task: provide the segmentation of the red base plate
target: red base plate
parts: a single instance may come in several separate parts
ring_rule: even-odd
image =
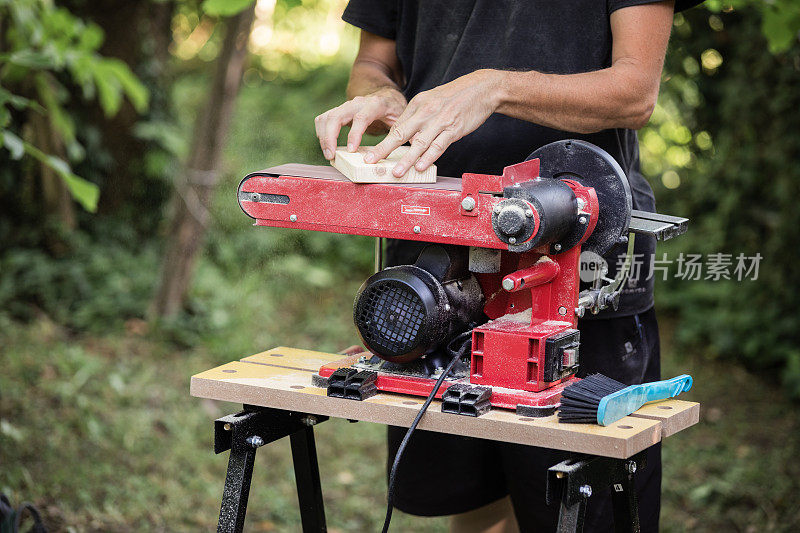
[[[538,407],[553,405],[559,403],[562,390],[577,378],[573,377],[543,391],[535,392],[497,387],[493,387],[490,402],[492,406],[506,409],[516,409],[517,405],[522,405]],[[385,392],[393,392],[418,396],[427,397],[436,383],[437,379],[378,372],[376,384],[378,390]],[[319,371],[320,377],[327,378],[338,368],[351,366],[358,360],[359,356],[353,356],[322,366]],[[470,384],[468,377],[456,380],[446,379],[435,398],[440,398],[444,392],[449,386],[457,383]]]

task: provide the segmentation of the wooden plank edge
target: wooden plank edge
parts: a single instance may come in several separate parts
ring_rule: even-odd
[[[646,411],[642,412],[638,411],[633,413],[631,417],[662,421],[662,439],[673,435],[681,431],[699,423],[700,403],[693,402],[691,406],[675,413],[670,416],[657,415],[653,415]]]
[[[270,401],[265,403],[265,388],[257,386],[192,376],[189,390],[192,396],[216,400],[298,411],[313,414],[405,427],[409,427],[418,411],[412,408],[400,409],[396,406],[369,402],[365,403],[276,389],[268,389]],[[568,428],[559,428],[537,425],[537,438],[531,441],[531,433],[519,424],[500,420],[485,419],[486,421],[505,428],[506,442],[624,459],[628,458],[660,441],[663,432],[661,422],[657,420],[637,433],[625,438],[587,434],[583,437],[578,433],[571,433]],[[418,428],[445,433],[433,419],[443,416],[448,417],[456,416],[429,409]],[[486,439],[486,434],[480,434],[472,429],[473,424],[447,424],[447,433]],[[600,454],[596,445],[598,438],[608,445]],[[530,423],[535,424],[537,419]]]

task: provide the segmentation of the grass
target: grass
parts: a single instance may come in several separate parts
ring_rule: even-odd
[[[258,275],[242,281],[225,298],[231,318],[242,330],[259,328],[249,337],[243,332],[238,338],[261,338],[245,352],[240,352],[235,334],[227,345],[223,341],[200,343],[199,348],[180,350],[159,330],[147,331],[145,324],[130,320],[126,332],[102,336],[73,336],[44,317],[27,325],[4,321],[0,338],[5,369],[0,377],[0,489],[15,501],[32,500],[43,509],[53,530],[106,531],[189,531],[214,529],[227,458],[212,453],[212,419],[238,409],[236,405],[193,399],[188,396],[188,378],[192,374],[244,354],[280,343],[326,347],[351,345],[354,333],[345,309],[360,280],[354,277],[315,291],[311,297],[302,291],[303,276],[284,278],[287,291],[277,302],[270,298],[271,288],[257,285]],[[382,426],[331,421],[318,427],[318,444],[331,530],[374,530],[382,516],[384,494],[383,465],[385,458]],[[298,529],[298,521],[288,441],[272,444],[258,453],[247,528],[254,531],[282,531]],[[213,277],[207,264],[200,269],[200,284]],[[409,527],[416,520],[399,516],[398,527]],[[416,527],[430,528],[443,520],[433,520]],[[242,307],[242,297],[253,304]]]
[[[695,384],[685,399],[701,402],[701,420],[700,424],[667,440],[664,449],[665,478],[663,489],[662,527],[666,531],[739,531],[748,532],[800,530],[800,464],[797,460],[800,449],[800,413],[796,404],[786,399],[781,390],[779,379],[753,375],[731,362],[710,360],[697,353],[681,353],[673,349],[670,340],[673,329],[666,327],[663,375],[676,375],[688,371],[695,379]]]

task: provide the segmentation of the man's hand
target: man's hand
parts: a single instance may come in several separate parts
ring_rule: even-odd
[[[334,158],[337,141],[341,128],[349,124],[351,128],[348,136],[347,145],[348,151],[353,152],[358,148],[365,132],[379,133],[394,125],[403,112],[406,106],[405,97],[396,89],[389,87],[385,87],[365,96],[357,96],[341,105],[326,112],[316,117],[315,121],[316,131],[324,157],[330,161]]]
[[[368,163],[373,163],[388,156],[393,150],[410,141],[411,148],[392,170],[394,176],[401,177],[413,166],[421,173],[439,158],[450,145],[478,128],[495,111],[500,100],[500,77],[498,71],[488,70],[478,70],[448,83],[416,95],[408,104],[400,116],[393,123],[386,138],[367,153],[363,159]]]
[[[347,142],[347,149],[352,152],[356,151],[365,132],[377,134],[384,133],[392,126],[405,109],[407,102],[400,89],[404,78],[397,54],[395,41],[362,30],[359,50],[352,69],[347,90],[349,101],[316,117],[315,121],[316,131],[324,156],[329,160],[334,159],[338,136],[342,127],[351,124],[351,129]]]

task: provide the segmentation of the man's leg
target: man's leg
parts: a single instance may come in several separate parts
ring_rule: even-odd
[[[466,515],[476,511],[474,516],[492,522],[491,516],[504,509],[493,504],[508,494],[495,442],[485,440],[417,430],[411,438],[398,467],[396,482],[394,504],[401,512],[422,516]],[[386,265],[414,264],[426,243],[388,239],[386,249]],[[388,468],[393,461],[398,447],[406,432],[406,428],[389,426],[388,431]]]
[[[604,333],[615,339],[617,347],[614,351],[599,350],[593,351],[593,356],[582,370],[582,375],[599,372],[627,384],[634,384],[660,380],[660,343],[655,310],[651,309],[639,315],[614,319],[593,321],[582,326],[582,345],[586,336],[594,344]],[[662,468],[661,461],[661,447],[660,442],[648,450],[646,467],[638,471],[635,477],[641,528],[642,533],[658,532],[659,526]],[[611,495],[610,490],[604,490],[590,497],[587,508],[585,532],[613,532]],[[604,328],[602,323],[612,321],[616,324],[609,328]]]
[[[512,503],[510,497],[507,496],[475,510],[451,516],[450,521],[450,531],[454,533],[519,533],[519,527],[516,520]]]
[[[504,474],[499,462],[499,453],[493,441],[417,430],[409,442],[397,471],[394,504],[400,511],[419,516],[445,516],[465,513],[485,506],[506,496],[507,492]],[[388,435],[388,467],[392,462],[399,444],[407,429],[389,426]]]

